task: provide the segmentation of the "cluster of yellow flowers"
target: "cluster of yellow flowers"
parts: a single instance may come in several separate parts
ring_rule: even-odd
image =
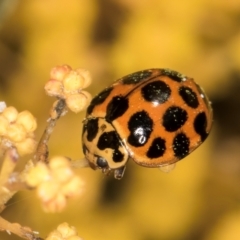
[[[76,113],[80,112],[82,110],[87,106],[91,99],[91,95],[86,91],[81,90],[87,87],[91,84],[91,79],[90,74],[87,70],[81,69],[72,70],[71,66],[65,65],[62,66],[58,66],[52,69],[50,75],[50,79],[45,85],[45,90],[48,95],[56,97],[59,99],[65,99],[67,107],[72,111]]]
[[[47,240],[83,240],[83,239],[79,237],[77,232],[75,228],[71,226],[70,226],[66,223],[61,223],[57,228],[57,229],[50,233],[46,239]]]
[[[19,113],[15,108],[10,106],[5,108],[1,109],[0,116],[0,149],[5,150],[12,147],[16,147],[17,151],[18,151],[19,155],[23,155],[33,153],[36,147],[36,143],[35,139],[34,132],[37,126],[36,120],[33,116],[29,111],[24,111]]]
[[[37,144],[34,133],[37,127],[36,120],[29,111],[18,112],[14,107],[7,107],[4,102],[0,102],[0,157],[4,157],[0,177],[0,207],[1,209],[10,198],[20,189],[26,188],[35,189],[42,203],[43,209],[48,212],[61,212],[65,207],[69,198],[73,198],[78,196],[83,192],[84,186],[83,180],[75,174],[71,167],[70,161],[65,157],[54,157],[48,160],[48,151],[47,142],[58,118],[66,113],[68,109],[76,113],[81,111],[87,106],[91,99],[91,95],[87,92],[82,90],[90,85],[91,79],[89,72],[83,69],[72,70],[72,68],[67,65],[57,67],[53,68],[50,74],[50,80],[46,83],[45,88],[46,93],[50,96],[56,97],[57,101],[53,105],[50,115],[49,123],[38,145],[36,150]],[[74,227],[70,227],[67,223],[62,223],[56,230],[49,234],[46,240],[83,240],[78,236]],[[34,160],[38,162],[35,165],[32,160],[29,160],[24,171],[14,175],[14,180],[9,181],[15,168],[17,161],[13,161],[20,156],[35,152]],[[9,226],[13,226],[10,231],[24,238],[26,234],[35,234],[30,229],[23,228],[19,225],[12,225],[6,221],[2,220],[3,229],[9,230]],[[39,152],[46,155],[45,160],[36,157]],[[14,188],[10,185],[13,181]],[[40,151],[43,146],[43,153]],[[14,155],[17,151],[18,154]]]
[[[72,198],[78,196],[82,193],[84,184],[80,177],[74,174],[73,170],[71,169],[69,160],[66,157],[52,157],[48,165],[42,162],[38,162],[34,167],[30,169],[25,178],[26,183],[31,187],[37,188],[37,193],[42,202],[43,207],[45,211],[50,212],[58,212],[62,210],[66,205],[67,199]]]

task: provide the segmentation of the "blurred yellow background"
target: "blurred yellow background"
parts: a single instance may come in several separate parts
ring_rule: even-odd
[[[240,0],[223,1],[215,0],[131,0],[84,0],[0,0],[0,100],[14,106],[20,111],[29,109],[38,120],[37,138],[41,136],[53,99],[46,96],[43,87],[49,76],[50,69],[57,65],[68,64],[74,68],[80,67],[87,69],[92,73],[93,83],[87,90],[94,95],[114,80],[132,72],[149,68],[170,68],[192,77],[203,87],[211,99],[214,111],[214,128],[206,142],[188,157],[179,163],[172,173],[166,174],[156,169],[149,169],[141,167],[132,162],[128,163],[126,173],[122,181],[113,180],[113,176],[107,177],[100,172],[89,169],[78,170],[78,174],[83,178],[86,183],[84,195],[79,199],[71,202],[62,214],[48,214],[43,212],[34,192],[23,192],[16,195],[9,203],[2,215],[10,221],[20,223],[40,232],[40,236],[44,237],[60,223],[67,222],[77,228],[80,236],[87,240],[225,240],[240,240],[240,76]],[[78,115],[70,113],[59,121],[50,141],[50,156],[63,155],[75,159],[83,157],[81,146],[81,131],[84,112]],[[16,236],[1,232],[0,240],[18,240]]]

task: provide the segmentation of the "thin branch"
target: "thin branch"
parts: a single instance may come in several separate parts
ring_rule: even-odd
[[[0,224],[1,228],[0,231],[6,231],[10,234],[12,233],[24,239],[29,240],[44,240],[41,238],[36,236],[36,235],[30,228],[21,226],[20,224],[16,223],[11,223],[1,217],[0,218]]]
[[[17,163],[18,157],[18,156],[17,152],[15,148],[13,148],[7,151],[6,150],[5,158],[4,158],[1,170],[0,177],[0,212],[3,210],[6,203],[16,192],[17,191],[11,191],[11,190],[7,188],[7,183],[8,185],[9,178],[13,171]]]
[[[64,99],[59,99],[54,106],[50,115],[51,115],[50,119],[48,120],[48,124],[39,142],[34,159],[36,162],[41,161],[45,162],[46,164],[48,161],[48,142],[55,126],[57,121],[66,111],[66,103]]]

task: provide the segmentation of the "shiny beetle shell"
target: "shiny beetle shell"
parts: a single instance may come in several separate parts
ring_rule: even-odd
[[[114,175],[116,179],[122,179],[126,164],[129,159],[133,159],[138,164],[145,167],[155,168],[172,164],[178,161],[188,155],[202,143],[207,137],[210,131],[212,123],[212,108],[206,95],[202,89],[191,79],[175,71],[167,69],[149,69],[137,72],[126,76],[116,81],[109,87],[100,92],[91,102],[87,110],[86,118],[84,121],[82,139],[84,154],[90,166],[94,169],[101,169],[106,175],[114,170]]]

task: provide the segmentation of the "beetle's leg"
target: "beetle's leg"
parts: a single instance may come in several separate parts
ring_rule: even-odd
[[[121,180],[122,176],[123,177],[126,167],[127,166],[122,166],[124,167],[121,167],[117,169],[114,170],[114,178],[120,180]]]

